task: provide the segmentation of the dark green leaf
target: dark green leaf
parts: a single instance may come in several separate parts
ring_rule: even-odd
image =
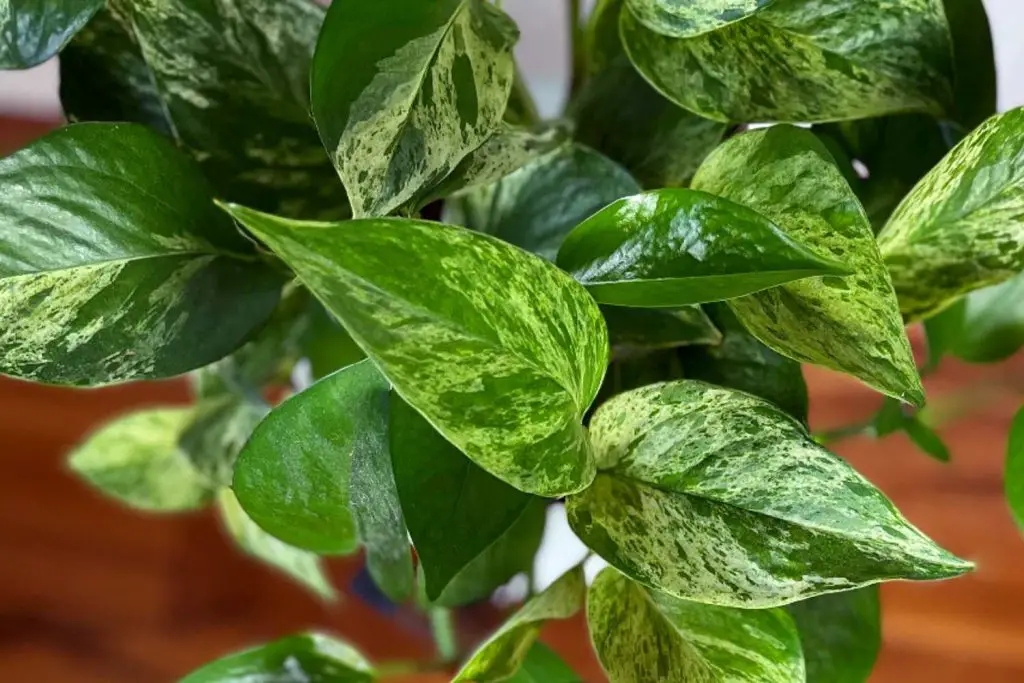
[[[873,586],[856,590],[826,595],[789,605],[787,609],[796,623],[802,643],[808,683],[866,683],[872,671],[881,645],[881,630],[878,588]]]
[[[1011,428],[1008,441],[1005,480],[1005,486],[1007,499],[1012,512],[1019,526],[1024,530],[1024,407],[1016,415]]]
[[[580,677],[572,671],[558,655],[542,643],[536,642],[527,653],[519,670],[510,678],[506,679],[507,683],[582,683]]]
[[[923,422],[914,410],[902,405],[897,401],[892,399],[887,399],[882,408],[875,417],[873,425],[873,431],[876,437],[884,437],[902,430],[920,450],[931,457],[941,462],[948,462],[951,456],[949,451],[942,439],[933,429]]]
[[[322,139],[346,187],[356,217],[385,215],[413,200],[452,173],[464,158],[487,141],[501,124],[513,79],[512,48],[519,34],[512,20],[491,4],[480,0],[377,0],[373,2],[335,2],[328,11],[314,57],[312,80],[312,112]]]
[[[877,239],[891,273],[903,313],[909,320],[917,320],[940,310],[962,294],[1001,282],[1024,270],[1024,107],[990,119],[956,146],[914,189],[899,206]]]
[[[806,425],[808,418],[808,396],[807,387],[799,364],[773,351],[748,333],[729,308],[723,304],[707,306],[711,319],[724,336],[720,346],[695,346],[681,350],[681,361],[686,377],[746,392],[770,401]]]
[[[640,352],[694,345],[719,345],[722,341],[722,335],[701,308],[693,306],[676,309],[642,309],[603,305],[601,309],[608,326],[613,352],[617,357],[632,356]]]
[[[436,600],[454,578],[514,526],[529,508],[533,497],[515,489],[478,467],[449,443],[421,416],[406,403],[396,397],[392,400],[390,416],[390,445],[393,469],[403,512],[426,578],[426,591],[428,600]]]
[[[214,493],[214,486],[192,464],[178,443],[181,434],[194,417],[194,410],[187,408],[166,408],[140,411],[116,419],[101,427],[71,454],[68,465],[74,472],[105,494],[131,507],[154,512],[174,512],[201,508],[209,502]]]
[[[578,223],[616,199],[639,191],[639,187],[624,169],[596,152],[575,144],[569,144],[547,154],[494,184],[475,190],[463,202],[468,227],[493,236],[554,261],[559,248],[566,236]]]
[[[808,277],[850,274],[841,262],[821,257],[788,237],[779,227],[755,211],[725,199],[690,189],[665,189],[636,195],[614,202],[579,225],[568,235],[558,253],[557,265],[573,274],[599,303],[639,307],[676,307],[735,298]]]
[[[60,129],[0,161],[0,234],[0,328],[0,372],[36,381],[80,385],[98,385],[134,379],[168,377],[212,363],[239,347],[270,316],[282,288],[281,276],[256,259],[251,246],[212,205],[207,185],[193,164],[159,136],[140,126],[119,124],[79,124]]]
[[[222,395],[211,399],[200,400],[195,409],[195,415],[183,432],[179,441],[180,449],[186,453],[196,469],[217,486],[231,486],[235,462],[237,457],[257,426],[271,409],[259,396]]]
[[[958,576],[972,567],[941,549],[910,524],[881,493],[843,461],[815,443],[802,425],[767,402],[746,394],[687,380],[642,388],[614,398],[597,409],[590,426],[600,472],[590,489],[568,498],[567,511],[571,527],[584,542],[616,568],[643,584],[682,598],[710,604],[750,608],[778,606],[801,599],[893,579],[930,580]]]
[[[659,382],[684,378],[684,370],[678,349],[666,349],[637,355],[627,355],[613,360],[609,367],[595,406],[599,406],[617,394]]]
[[[824,121],[853,119],[911,111],[944,114],[952,103],[950,36],[940,0],[909,0],[893,3],[842,2],[835,0],[804,2],[778,1],[754,16],[697,37],[675,38],[659,35],[642,24],[631,11],[621,13],[622,40],[633,63],[660,92],[685,108],[708,118],[723,121]]]
[[[25,69],[40,64],[57,54],[64,46],[89,20],[103,5],[103,0],[46,0],[45,4],[37,0],[0,0],[0,69]]]
[[[948,448],[937,433],[918,418],[915,418],[904,425],[904,429],[911,440],[925,454],[941,462],[950,462],[951,456]]]
[[[988,17],[982,0],[944,0],[944,7],[950,28],[953,46],[956,119],[968,132],[996,113],[997,99],[997,78],[993,42]]]
[[[315,379],[320,379],[339,369],[346,367],[363,359],[365,355],[348,333],[318,302],[314,308],[309,329],[302,341],[304,356],[310,361],[312,374]]]
[[[741,21],[750,17],[769,6],[775,0],[687,0],[683,2],[676,0],[627,0],[627,7],[640,22],[652,30],[662,35],[683,38],[695,36],[722,28],[734,22]]]
[[[790,617],[782,610],[745,610],[701,604],[678,599],[663,593],[649,591],[612,568],[607,568],[598,575],[590,589],[587,602],[587,619],[594,647],[611,683],[784,683],[804,683],[804,664],[799,636]]]
[[[271,643],[234,654],[215,661],[186,676],[180,683],[369,683],[375,679],[374,671],[364,657],[346,643],[325,635],[312,633],[290,636]]]
[[[951,353],[961,359],[974,363],[992,363],[1007,359],[1024,347],[1024,273],[998,285],[973,292],[925,322],[928,338],[930,363],[934,366],[944,353]]]
[[[756,210],[777,224],[793,239],[820,253],[842,262],[855,273],[845,278],[826,277],[808,279],[728,302],[750,333],[778,352],[799,361],[814,363],[853,375],[878,390],[911,403],[922,404],[924,395],[891,283],[863,209],[821,142],[810,132],[789,126],[777,126],[736,136],[719,147],[702,166],[694,180],[694,187],[728,198]]]
[[[393,219],[370,219],[332,225],[289,221],[235,206],[230,211],[297,272],[300,279],[344,325],[398,391],[447,438],[484,469],[526,492],[555,497],[587,487],[595,473],[590,446],[580,420],[599,389],[609,355],[606,329],[598,307],[581,286],[551,264],[496,239],[456,227],[420,221]]]
[[[465,664],[454,679],[452,683],[489,683],[506,680],[515,674],[527,657],[545,622],[555,619],[567,619],[576,614],[583,605],[586,588],[582,568],[578,567],[570,570],[544,591],[534,597],[503,624],[501,628],[479,647]]]

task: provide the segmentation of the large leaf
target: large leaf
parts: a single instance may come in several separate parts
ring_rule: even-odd
[[[103,426],[74,451],[69,458],[69,466],[77,474],[105,494],[132,507],[153,512],[174,512],[202,508],[212,497],[214,490],[210,483],[193,465],[178,443],[181,434],[193,418],[194,410],[187,408],[165,408],[140,411],[116,419]]]
[[[636,67],[665,96],[693,112],[714,120],[749,122],[772,120],[793,122],[843,120],[914,111],[943,115],[952,102],[950,38],[941,0],[910,0],[882,3],[849,2],[845,0],[781,0],[745,20],[693,38],[674,38],[653,33],[630,12],[621,13],[621,30],[625,48]]]
[[[640,22],[652,30],[662,35],[683,38],[695,36],[724,27],[734,22],[743,20],[754,15],[771,4],[775,0],[627,0],[627,7]]]
[[[776,353],[749,334],[726,305],[719,304],[708,307],[711,319],[723,336],[722,343],[712,346],[693,346],[681,350],[680,357],[686,377],[746,392],[770,401],[806,425],[808,418],[808,392],[800,364]]]
[[[455,227],[420,221],[394,219],[360,220],[337,225],[293,222],[234,206],[230,211],[296,271],[300,279],[340,320],[402,396],[445,436],[484,469],[523,491],[554,497],[586,488],[595,473],[590,447],[580,420],[600,386],[608,356],[607,333],[599,309],[582,287],[550,263],[488,236]]]
[[[506,679],[507,683],[581,683],[580,677],[573,672],[558,655],[542,643],[536,642],[527,653],[519,670],[510,678]]]
[[[617,200],[576,227],[567,237],[558,252],[557,265],[573,274],[599,303],[639,307],[676,307],[734,298],[808,277],[850,274],[839,261],[823,258],[789,238],[779,227],[757,212],[728,200],[699,191],[667,188]]]
[[[645,309],[614,306],[605,306],[601,309],[607,323],[614,356],[631,356],[641,352],[695,345],[718,345],[724,340],[721,333],[700,307],[692,306],[675,309]]]
[[[103,5],[103,0],[49,0],[44,4],[36,0],[0,0],[0,69],[24,69],[40,64],[57,54],[64,46],[89,20]]]
[[[937,315],[925,321],[931,365],[935,366],[943,354],[950,353],[963,360],[974,363],[992,363],[1007,359],[1024,347],[1024,273],[1001,284],[973,292],[942,311]]]
[[[173,376],[210,363],[233,351],[270,316],[283,284],[278,274],[257,259],[250,245],[212,205],[207,185],[193,164],[159,136],[138,125],[78,124],[58,130],[0,161],[0,300],[0,372],[36,381],[80,385],[98,385],[127,380]]]
[[[436,600],[453,578],[513,526],[528,509],[533,497],[510,486],[478,467],[448,442],[420,415],[402,400],[392,401],[390,416],[390,440],[393,468],[403,512],[426,578],[427,599]]]
[[[878,587],[868,587],[856,590],[822,596],[791,604],[787,608],[796,623],[802,643],[807,673],[807,683],[865,683],[872,672],[881,644],[881,629]]]
[[[369,683],[375,679],[375,674],[367,659],[346,643],[325,635],[311,633],[291,636],[225,657],[208,664],[186,676],[180,683]]]
[[[756,210],[776,223],[792,238],[819,253],[843,262],[854,274],[844,278],[811,278],[729,302],[746,329],[771,348],[798,361],[814,363],[853,375],[878,390],[911,403],[923,403],[923,392],[891,283],[863,209],[821,142],[811,132],[788,126],[777,126],[735,137],[718,148],[702,166],[694,180],[694,187],[723,196]]]
[[[587,619],[594,647],[611,683],[647,683],[653,681],[668,683],[804,683],[804,665],[799,636],[791,619],[781,610],[744,610],[700,604],[677,599],[663,593],[649,591],[612,568],[607,568],[598,575],[590,589],[587,601]]]
[[[1007,499],[1012,512],[1019,526],[1024,530],[1024,407],[1017,414],[1012,424],[1008,440],[1005,480],[1005,486]]]
[[[317,45],[311,81],[313,115],[323,141],[346,188],[356,217],[387,215],[449,175],[467,155],[482,145],[500,126],[513,80],[512,48],[519,35],[514,23],[492,4],[478,0],[379,0],[372,2],[345,0],[331,5]]]
[[[263,531],[243,510],[231,489],[224,488],[219,491],[217,504],[226,531],[245,553],[284,574],[322,598],[328,600],[334,599],[335,593],[330,583],[320,559],[315,554],[287,544]]]
[[[569,523],[584,542],[613,565],[642,584],[683,598],[711,604],[751,608],[776,606],[817,595],[895,579],[929,580],[958,576],[972,567],[941,549],[910,524],[881,493],[842,460],[815,443],[800,423],[758,397],[687,380],[647,387],[617,396],[599,408],[590,422],[600,472],[591,488],[567,499]]]
[[[726,124],[699,117],[671,102],[650,86],[636,70],[623,51],[619,37],[619,16],[624,0],[601,0],[593,12],[586,31],[587,50],[591,71],[572,105],[571,113],[576,123],[575,136],[577,140],[605,154],[625,167],[647,188],[675,187],[686,184],[709,152],[719,143],[727,128]]]
[[[309,116],[309,68],[324,10],[311,0],[236,0],[227,4],[216,0],[110,0],[110,15],[97,17],[102,23],[88,26],[61,66],[65,79],[74,79],[61,89],[67,114],[77,119],[130,120],[157,125],[194,154],[220,195],[229,199],[288,215],[331,218],[347,215],[347,201]]]
[[[879,244],[891,273],[902,311],[908,319],[915,320],[940,310],[963,293],[1001,282],[1024,270],[1024,107],[992,118],[957,145],[912,191],[899,206],[879,236]]]
[[[578,223],[616,199],[640,191],[636,181],[623,169],[597,152],[575,144],[568,144],[538,159],[491,185],[475,190],[463,201],[468,227],[492,235],[553,261],[564,239]]]
[[[565,574],[540,594],[536,595],[506,621],[501,628],[477,649],[454,678],[452,683],[488,683],[507,680],[518,670],[535,642],[544,623],[556,619],[566,619],[576,614],[583,605],[586,588],[582,567],[576,567]]]

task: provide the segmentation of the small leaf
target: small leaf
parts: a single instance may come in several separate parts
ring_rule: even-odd
[[[801,638],[807,672],[806,683],[866,683],[873,669],[881,644],[881,629],[878,587],[867,587],[861,589],[822,596],[791,604],[786,608],[795,622]]]
[[[226,530],[244,552],[281,572],[325,600],[333,600],[336,596],[320,559],[314,554],[287,544],[263,531],[243,510],[231,489],[223,488],[218,495],[218,508]]]
[[[995,363],[1009,358],[1024,347],[1024,273],[1001,284],[973,292],[925,322],[929,344],[930,364],[934,367],[943,354],[950,353],[963,360],[974,363]]]
[[[0,275],[0,372],[39,382],[92,386],[137,379],[169,377],[204,366],[232,352],[266,321],[279,297],[282,281],[274,270],[255,259],[251,246],[212,205],[208,188],[196,167],[160,136],[140,126],[123,124],[79,124],[61,128],[0,161]]]
[[[0,69],[25,69],[38,65],[57,54],[64,46],[89,20],[103,5],[103,0],[48,0],[44,5],[35,0],[4,0],[0,6]]]
[[[154,512],[173,512],[197,509],[206,505],[215,491],[209,481],[198,472],[178,444],[180,435],[194,417],[194,410],[187,408],[165,408],[135,412],[109,422],[93,434],[70,455],[69,466],[74,472],[105,494],[131,507]]]
[[[821,257],[789,238],[777,225],[748,208],[709,194],[688,189],[668,189],[644,193],[615,201],[576,227],[566,239],[558,253],[557,265],[573,274],[599,303],[639,307],[676,307],[735,298],[803,278],[850,273],[840,262]]]
[[[582,683],[582,679],[553,651],[542,643],[536,642],[527,653],[519,670],[510,678],[506,679],[507,683]]]
[[[392,400],[390,416],[390,443],[394,473],[403,512],[426,578],[426,591],[428,600],[437,600],[454,578],[514,526],[526,512],[534,498],[511,487],[474,464],[441,436],[428,422],[407,404],[396,398]]]
[[[921,404],[924,396],[891,283],[863,209],[834,164],[831,156],[811,132],[788,126],[777,126],[736,136],[718,148],[702,166],[694,180],[694,187],[717,194],[756,210],[777,224],[792,238],[821,254],[842,262],[855,274],[841,279],[831,277],[807,279],[729,302],[740,321],[752,334],[777,352],[799,361],[813,363],[853,375],[878,390],[911,403]]]
[[[722,335],[701,308],[692,306],[675,309],[643,309],[604,305],[601,309],[608,326],[610,339],[615,355],[628,356],[644,351],[674,348],[693,345],[716,345],[722,343]]]
[[[755,608],[777,606],[809,597],[893,579],[929,580],[958,576],[972,567],[941,549],[905,520],[883,495],[842,460],[814,443],[802,425],[770,404],[749,395],[693,381],[682,381],[641,388],[618,396],[601,406],[590,422],[600,472],[591,488],[567,499],[570,526],[585,543],[615,567],[640,583],[685,599],[716,605]]]
[[[724,336],[720,344],[713,346],[693,346],[681,350],[681,361],[686,377],[746,392],[768,400],[805,425],[808,420],[808,392],[800,364],[776,353],[748,333],[726,304],[715,304],[707,307],[712,321]]]
[[[545,590],[530,600],[506,621],[499,630],[477,649],[454,678],[453,683],[471,682],[478,683],[488,683],[507,680],[518,670],[535,642],[544,623],[550,620],[570,618],[582,608],[586,588],[582,568],[576,567],[565,574]]]
[[[1006,496],[1011,510],[1019,526],[1024,530],[1024,408],[1022,408],[1015,417],[1010,430],[1008,442],[1005,481]]]
[[[468,227],[494,236],[553,261],[565,237],[581,221],[614,200],[638,191],[639,187],[624,169],[596,152],[571,143],[547,154],[494,184],[475,190],[463,201]]]
[[[611,683],[647,683],[651,681],[670,683],[804,683],[804,665],[799,636],[790,617],[782,610],[744,610],[700,604],[649,591],[612,568],[606,568],[595,579],[587,598],[587,619],[594,647]]]
[[[230,486],[237,456],[257,426],[270,410],[269,406],[257,396],[251,398],[227,395],[215,398],[200,400],[195,407],[194,416],[182,433],[178,445],[188,456],[194,467],[208,480],[218,486]]]
[[[942,115],[952,103],[950,36],[940,0],[913,0],[893,3],[776,2],[755,15],[694,38],[676,38],[660,35],[642,24],[632,11],[621,13],[622,40],[635,67],[666,97],[703,117],[721,121],[755,122],[764,121],[815,122],[863,118],[912,111]]]
[[[627,0],[627,7],[639,21],[650,29],[662,35],[680,38],[692,37],[722,28],[734,22],[744,20],[769,6],[775,0],[690,0],[682,2],[675,0]]]
[[[347,643],[325,635],[309,633],[291,636],[225,657],[204,666],[185,677],[179,683],[369,683],[375,679],[375,673],[367,660]]]
[[[513,81],[512,47],[519,37],[515,23],[492,4],[478,0],[442,0],[426,3],[419,0],[378,0],[374,2],[338,2],[329,8],[317,46],[311,78],[313,116],[324,144],[346,188],[356,217],[386,215],[424,192],[453,172],[464,158],[487,141],[500,126]]]
[[[305,285],[337,316],[403,398],[427,418],[443,435],[488,472],[522,490],[552,498],[587,487],[594,472],[590,447],[580,419],[597,394],[609,355],[606,329],[598,307],[581,286],[551,264],[490,237],[451,226],[413,220],[385,219],[353,221],[337,225],[289,221],[233,206],[228,210],[294,269]]]
[[[891,273],[903,313],[910,320],[916,320],[942,309],[962,294],[1009,279],[1024,269],[1024,108],[1019,108],[990,119],[961,142],[922,180],[897,208],[878,238],[880,248]]]

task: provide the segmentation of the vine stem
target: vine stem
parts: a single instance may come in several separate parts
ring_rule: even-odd
[[[439,655],[442,662],[449,663],[455,661],[459,655],[456,631],[451,610],[444,608],[434,607],[429,609],[429,618],[432,635]]]

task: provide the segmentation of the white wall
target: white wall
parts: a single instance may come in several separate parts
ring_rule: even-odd
[[[505,0],[505,6],[518,22],[524,34],[516,52],[546,115],[558,111],[568,72],[568,58],[565,38],[566,34],[565,3],[561,0]],[[1001,109],[1024,105],[1024,0],[985,0],[993,27],[999,72]],[[56,97],[57,79],[55,64],[50,63],[29,71],[17,72],[0,72],[0,113],[12,113],[43,117],[57,117],[60,112]]]

